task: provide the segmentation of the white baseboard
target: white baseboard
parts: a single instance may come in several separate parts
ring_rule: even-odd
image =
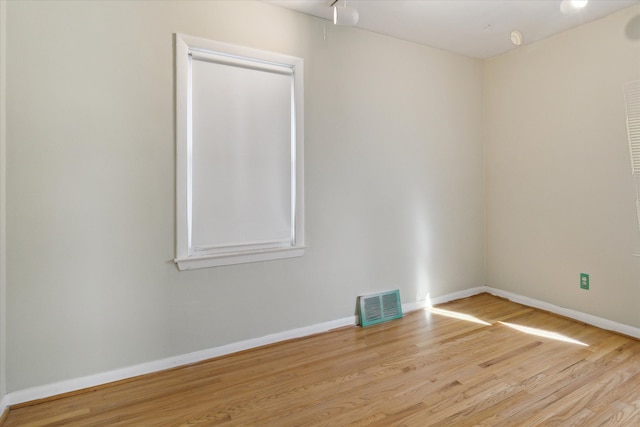
[[[465,290],[456,292],[438,297],[430,298],[430,305],[435,305],[459,299],[465,298],[486,292],[485,286],[481,286],[479,287],[472,288]]]
[[[105,384],[155,372],[199,362],[217,357],[287,340],[311,335],[346,326],[356,325],[358,320],[356,315],[345,318],[272,334],[257,338],[243,341],[195,352],[132,366],[87,376],[34,387],[9,393],[2,401],[0,409],[13,405],[36,400]],[[402,304],[403,312],[407,313],[414,310],[423,309],[431,304],[435,304],[462,298],[483,292],[483,288],[479,287],[446,295],[429,300]]]
[[[7,394],[0,399],[0,417],[2,416],[9,407],[9,397]]]
[[[402,304],[403,313],[407,313],[412,311],[424,309],[435,305],[459,299],[465,298],[485,292],[487,292],[484,286],[481,286],[440,296],[432,298],[429,295],[426,300]]]
[[[509,292],[486,286],[484,286],[482,291],[497,296],[502,297],[527,306],[536,308],[567,317],[576,320],[607,330],[619,333],[636,338],[640,338],[640,329],[606,319],[563,307],[558,306],[542,301],[523,296]]]
[[[308,336],[328,331],[333,329],[356,324],[356,315],[345,318],[281,332],[239,342],[177,356],[83,377],[39,386],[9,393],[2,401],[3,407],[36,400],[88,388],[147,374],[187,365],[230,354],[245,350],[296,338]]]
[[[194,363],[266,345],[325,332],[341,327],[356,325],[358,316],[350,316],[344,318],[295,329],[195,352],[83,377],[35,387],[9,393],[0,400],[0,414],[9,406],[88,388],[99,386],[104,384]],[[565,316],[605,329],[640,338],[640,329],[562,307],[486,286],[481,286],[436,297],[416,302],[402,304],[404,313],[426,308],[430,306],[468,297],[485,292],[511,300],[522,304]]]
[[[344,326],[356,325],[358,320],[356,315],[345,318],[272,334],[257,338],[243,341],[195,352],[159,360],[88,376],[39,386],[9,393],[2,402],[6,407],[17,404],[32,401],[96,386],[151,373],[186,365],[245,350],[296,338],[308,336]],[[440,302],[449,301],[479,292],[470,290],[436,298]],[[403,312],[408,312],[427,307],[428,301],[403,304]]]

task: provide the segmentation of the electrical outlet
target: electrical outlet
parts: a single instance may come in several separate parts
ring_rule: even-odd
[[[585,290],[589,290],[589,274],[584,273],[580,273],[580,288]]]

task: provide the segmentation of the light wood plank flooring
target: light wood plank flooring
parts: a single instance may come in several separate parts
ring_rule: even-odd
[[[432,310],[409,313],[402,319],[369,328],[349,327],[323,334],[269,346],[92,390],[84,393],[12,409],[4,426],[204,426],[208,425],[277,426],[522,426],[552,425],[571,426],[640,426],[640,341],[488,295],[482,294],[441,305]]]

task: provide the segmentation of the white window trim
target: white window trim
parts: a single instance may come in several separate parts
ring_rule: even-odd
[[[297,257],[304,255],[304,171],[303,150],[304,144],[303,111],[303,60],[299,58],[210,40],[179,34],[175,34],[176,56],[176,253],[175,262],[180,270],[184,270]],[[191,222],[191,205],[190,201],[192,160],[191,155],[190,90],[189,55],[201,52],[210,52],[238,58],[247,58],[270,64],[286,65],[291,68],[294,76],[294,136],[295,140],[292,144],[292,208],[293,220],[292,241],[271,244],[256,244],[236,246],[230,245],[223,248],[200,248],[192,247],[190,242]]]

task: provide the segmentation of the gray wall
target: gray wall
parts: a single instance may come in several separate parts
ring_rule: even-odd
[[[398,287],[405,303],[484,285],[484,224],[482,120],[483,63],[361,30],[334,27],[327,22],[258,2],[77,2],[16,2],[7,3],[7,371],[8,392],[129,366],[353,315],[357,294]],[[307,252],[303,258],[181,272],[174,265],[174,118],[173,34],[177,32],[294,55],[305,58],[305,146]]]
[[[625,117],[623,83],[640,79],[640,5],[485,63],[487,253],[487,285],[640,328],[640,258],[631,255],[640,252],[640,235],[636,216],[634,179],[631,172]],[[590,291],[581,290],[579,285],[580,272],[591,274]]]

